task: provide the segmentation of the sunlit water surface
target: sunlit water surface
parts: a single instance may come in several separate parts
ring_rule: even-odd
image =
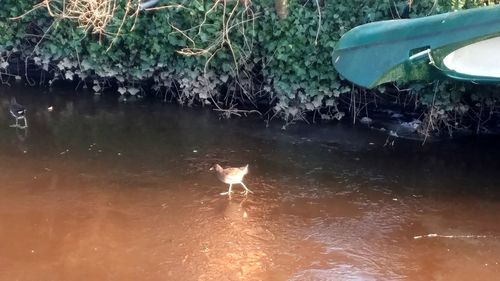
[[[344,124],[292,125],[285,131],[280,130],[281,122],[277,121],[267,128],[261,119],[221,119],[209,109],[201,110],[146,102],[126,104],[82,94],[49,93],[43,90],[13,88],[0,89],[0,280],[500,280],[500,161],[499,138],[489,137],[436,142],[422,146],[420,142],[396,140],[393,146],[385,146],[386,134]],[[249,164],[251,170],[244,182],[255,192],[246,197],[239,194],[239,185],[231,200],[218,194],[228,189],[208,169],[215,163],[235,166]],[[7,110],[9,99],[13,95],[28,108],[29,130],[9,128],[13,121]]]

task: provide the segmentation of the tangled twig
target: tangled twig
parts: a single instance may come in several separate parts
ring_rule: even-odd
[[[253,45],[245,34],[245,26],[250,22],[254,28],[254,22],[257,17],[253,14],[250,1],[235,1],[232,7],[228,8],[228,0],[217,0],[205,11],[202,22],[193,27],[182,30],[171,23],[171,27],[175,30],[173,33],[179,33],[189,41],[192,47],[186,47],[176,51],[177,53],[188,56],[207,56],[204,69],[205,74],[207,72],[210,63],[217,53],[227,47],[231,53],[233,61],[235,73],[238,74],[240,66],[246,60],[247,54],[250,54]],[[202,32],[203,28],[207,26],[207,22],[212,13],[217,13],[219,8],[221,8],[221,13],[222,25],[220,30],[215,34],[215,38],[210,42],[208,46],[202,47],[196,46],[194,37],[199,36]],[[243,38],[243,48],[247,48],[246,52],[238,48],[237,51],[232,41],[232,36],[231,32],[238,27],[242,28],[239,31]],[[194,30],[198,30],[194,35],[189,33]],[[236,17],[239,13],[242,17]],[[158,6],[158,9],[163,8]]]
[[[39,3],[34,5],[30,10],[19,16],[11,18],[11,20],[17,20],[22,18],[41,8],[45,8],[50,17],[54,18],[56,22],[65,19],[75,21],[79,28],[83,29],[85,33],[93,34],[98,36],[101,43],[104,37],[111,37],[112,39],[107,50],[109,50],[121,33],[125,22],[130,19],[134,20],[131,30],[134,28],[139,12],[139,4],[140,0],[127,0],[124,7],[119,4],[119,0],[44,0]],[[113,31],[110,26],[115,26],[111,24],[116,20],[119,9],[124,9],[124,13],[120,20],[117,29]],[[50,32],[48,28],[45,33]],[[134,13],[130,13],[133,9]]]

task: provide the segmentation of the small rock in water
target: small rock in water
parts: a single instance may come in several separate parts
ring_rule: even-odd
[[[54,111],[53,110],[53,106],[51,106],[46,109],[50,112]]]
[[[373,121],[371,118],[367,117],[362,117],[360,120],[361,123],[366,125],[370,125]]]
[[[403,114],[397,113],[393,113],[391,116],[391,118],[397,119],[403,117]]]
[[[408,130],[413,132],[416,131],[421,124],[421,121],[419,120],[414,120],[410,122],[403,122],[399,125],[402,125],[400,126]]]

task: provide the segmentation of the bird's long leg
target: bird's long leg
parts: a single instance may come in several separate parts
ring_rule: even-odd
[[[25,129],[27,127],[26,124],[26,118],[24,117],[20,117],[15,120],[19,120],[18,125],[17,127],[21,129]],[[20,120],[23,120],[23,124],[22,126]]]
[[[252,193],[254,192],[250,190],[249,190],[243,182],[240,182],[240,184],[244,187],[245,191],[241,193],[244,194],[245,194],[245,195],[249,193],[249,192]]]
[[[13,128],[18,127],[18,120],[19,119],[15,118],[15,124],[10,125],[10,127],[15,127]]]
[[[229,197],[232,191],[232,184],[229,184],[229,187],[228,192],[223,192],[219,194],[221,195],[229,195]]]
[[[23,129],[28,127],[27,120],[25,116],[23,116],[23,119],[22,117],[24,125],[21,127],[19,127]]]

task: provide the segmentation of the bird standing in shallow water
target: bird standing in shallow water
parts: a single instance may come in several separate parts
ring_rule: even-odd
[[[237,168],[230,167],[223,169],[219,164],[215,164],[210,170],[215,170],[218,179],[223,182],[229,184],[228,192],[221,193],[221,195],[226,195],[226,194],[230,196],[232,191],[232,184],[241,184],[245,190],[245,191],[241,193],[247,195],[250,191],[250,193],[254,193],[250,190],[249,190],[243,182],[243,178],[248,172],[248,163],[246,166]]]
[[[15,97],[13,97],[9,106],[9,110],[10,114],[14,117],[16,122],[15,124],[11,125],[11,127],[15,127],[20,128],[22,129],[27,128],[26,111],[27,111],[25,107],[17,103]],[[19,120],[23,120],[23,126],[19,125]]]

